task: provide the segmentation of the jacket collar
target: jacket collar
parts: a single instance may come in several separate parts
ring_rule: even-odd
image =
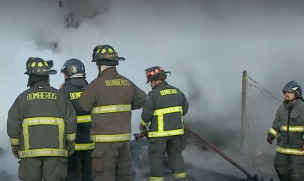
[[[34,82],[30,87],[31,88],[46,87],[50,87],[50,86],[49,82],[45,81],[36,81],[38,82]]]
[[[151,89],[154,89],[165,86],[168,86],[168,83],[165,81],[163,81],[157,85],[153,88]]]
[[[65,85],[71,85],[81,87],[85,87],[89,84],[88,83],[84,77],[81,77],[77,78],[69,78],[65,79]]]
[[[286,103],[285,101],[283,102],[285,106],[285,108],[289,109],[295,106],[297,106],[301,101],[302,103],[302,99],[298,99],[293,103],[289,103],[291,102]]]
[[[98,77],[102,77],[101,76],[109,74],[115,76],[119,75],[117,71],[116,67],[110,67],[106,69],[99,73]]]

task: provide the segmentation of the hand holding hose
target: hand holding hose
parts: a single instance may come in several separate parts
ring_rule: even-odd
[[[12,146],[12,152],[14,156],[18,159],[19,159],[19,153],[20,147],[18,146]]]
[[[274,139],[274,136],[268,133],[267,142],[270,144],[272,144]]]
[[[139,126],[140,133],[138,134],[134,134],[136,140],[137,140],[144,137],[148,137],[148,132],[146,128],[147,127],[144,127],[141,123]]]
[[[69,156],[71,156],[75,151],[75,146],[74,142],[70,141],[68,143],[67,141],[68,155]]]

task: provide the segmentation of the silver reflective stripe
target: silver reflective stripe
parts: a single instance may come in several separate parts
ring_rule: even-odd
[[[154,111],[154,115],[158,115],[171,113],[178,112],[183,112],[183,110],[181,106],[177,106],[175,107],[165,108],[156,110]]]
[[[150,177],[149,181],[164,181],[164,177]]]
[[[127,133],[125,134],[106,135],[93,135],[91,136],[91,140],[95,142],[111,142],[126,141],[130,141],[131,139],[131,133]]]
[[[289,129],[287,125],[281,125],[280,128],[281,131],[285,131],[289,130],[291,132],[304,132],[304,127],[302,126],[289,126]]]
[[[180,135],[184,134],[184,129],[180,129],[176,130],[172,130],[160,132],[148,132],[148,137],[160,137],[173,136]]]
[[[76,139],[76,133],[70,133],[72,134],[67,134],[67,141],[75,141]]]
[[[131,111],[131,105],[129,104],[125,105],[114,105],[104,106],[94,107],[91,112],[93,114],[111,113],[118,112],[124,112]]]
[[[10,144],[15,146],[16,145],[20,145],[20,139],[16,139],[10,138]]]
[[[54,156],[63,157],[67,157],[68,153],[67,150],[61,149],[32,149],[34,150],[29,150],[19,151],[19,154],[20,158],[36,157],[47,156]]]
[[[89,150],[94,149],[94,145],[95,147],[94,143],[89,143],[85,144],[75,144],[75,150]]]
[[[27,118],[23,120],[22,125],[23,129],[24,145],[24,149],[26,150],[30,150],[29,135],[29,126],[38,125],[56,125],[58,126],[59,136],[58,134],[59,145],[59,149],[63,149],[63,145],[65,129],[65,124],[63,119],[62,118],[48,117],[36,117],[34,118]]]
[[[174,179],[177,179],[186,178],[186,173],[184,172],[180,173],[173,174]]]
[[[183,110],[181,106],[176,106],[174,107],[170,107],[166,108],[158,109],[154,111],[154,115],[157,115],[158,119],[158,128],[157,132],[164,132],[164,116],[162,115],[167,114],[179,112],[181,113],[181,121],[183,126]]]
[[[90,115],[85,115],[87,116],[77,116],[77,123],[83,123],[92,122],[91,117]]]

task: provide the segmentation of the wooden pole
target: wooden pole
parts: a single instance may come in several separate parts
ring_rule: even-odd
[[[243,71],[242,82],[242,104],[241,121],[241,151],[240,149],[241,153],[242,153],[247,131],[246,130],[246,97],[247,85],[246,87],[247,83],[247,71],[245,70]]]

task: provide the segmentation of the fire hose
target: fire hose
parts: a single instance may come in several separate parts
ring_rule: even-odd
[[[185,131],[190,133],[196,137],[207,145],[218,154],[233,165],[241,171],[247,176],[247,180],[252,181],[259,181],[257,175],[252,176],[249,172],[233,160],[225,154],[210,142],[205,138],[189,128],[185,127]],[[138,139],[146,136],[147,134],[146,130],[144,130],[144,131],[138,134],[134,134],[135,138]],[[272,177],[270,181],[273,181]]]
[[[207,144],[208,146],[222,157],[233,165],[241,171],[246,175],[248,180],[253,181],[258,181],[257,175],[252,176],[250,173],[237,163],[234,161],[221,151],[215,146],[205,138],[194,131],[186,127],[185,126],[185,131],[189,132],[190,133],[196,137],[200,140]]]

